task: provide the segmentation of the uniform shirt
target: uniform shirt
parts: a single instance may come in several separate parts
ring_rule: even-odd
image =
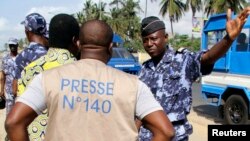
[[[26,48],[17,56],[16,61],[15,75],[15,79],[19,79],[21,77],[21,73],[25,66],[26,66],[33,61],[46,54],[47,53],[47,49],[43,46],[40,44],[33,42],[31,42],[27,48]]]
[[[12,91],[12,82],[14,78],[15,68],[14,70],[15,66],[15,58],[17,57],[13,57],[9,54],[7,54],[3,57],[2,61],[1,68],[4,73],[6,78],[5,83],[5,90],[7,94],[6,97],[8,100],[10,96],[13,96]]]
[[[200,71],[201,67],[200,59],[201,61],[201,56],[204,52],[202,51],[197,53],[189,51],[185,49],[180,51],[175,51],[171,48],[167,47],[166,51],[162,59],[155,68],[152,58],[144,63],[143,64],[139,77],[147,86],[149,86],[156,99],[161,105],[168,116],[174,127],[176,131],[176,137],[179,139],[187,137],[188,135],[192,133],[192,127],[187,120],[187,115],[190,111],[192,102],[192,84],[197,78],[203,74],[207,74],[211,72],[213,66],[209,66],[208,69]],[[141,128],[140,133],[140,140],[145,141],[151,138],[152,134],[147,130],[145,128]]]
[[[19,79],[18,80],[18,96],[19,96],[24,92],[26,88],[36,75],[37,75],[43,71],[60,66],[66,64],[76,61],[76,58],[68,51],[69,50],[52,47],[50,47],[46,55],[43,56],[32,62],[25,67],[21,74],[21,78]],[[44,110],[41,115],[38,116],[29,126],[28,131],[30,140],[43,141],[44,139],[48,116],[47,110]]]

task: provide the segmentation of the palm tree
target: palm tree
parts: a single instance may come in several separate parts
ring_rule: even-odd
[[[237,13],[243,9],[247,5],[247,1],[245,0],[206,0],[204,1],[205,5],[205,12],[207,15],[208,16],[212,14],[221,13],[222,13],[226,12],[227,8],[231,8],[235,13]]]
[[[105,12],[105,9],[106,3],[102,2],[97,3],[99,4],[94,3],[90,0],[87,0],[83,5],[83,7],[82,11],[76,13],[75,16],[77,20],[80,24],[88,20],[95,19],[107,20],[107,12]]]
[[[133,38],[135,34],[134,32],[140,30],[136,29],[140,27],[136,25],[139,25],[139,19],[137,19],[137,15],[138,11],[142,11],[141,7],[140,9],[139,1],[127,0],[114,0],[109,4],[112,5],[116,5],[117,8],[119,4],[120,14],[120,15],[123,20],[122,20],[123,22],[120,27],[126,27],[126,29],[124,31],[128,38]]]
[[[81,24],[84,22],[85,18],[82,12],[78,12],[74,15],[77,20],[78,23]]]
[[[196,12],[198,12],[202,10],[202,0],[187,0],[186,3],[186,9],[188,12],[189,8],[190,7],[192,11],[192,17],[195,17]]]
[[[107,12],[105,12],[105,8],[107,4],[108,3],[101,2],[100,1],[98,5],[95,4],[96,11],[95,9],[97,16],[96,14],[97,17],[96,18],[100,20],[105,20]]]
[[[114,32],[120,34],[120,36],[122,32],[122,35],[125,29],[125,26],[120,26],[125,24],[122,22],[124,21],[124,17],[120,15],[123,15],[121,14],[122,12],[121,10],[115,7],[114,8],[110,9],[110,16],[111,16],[107,21],[107,22],[112,28]]]
[[[120,4],[124,5],[124,4],[122,0],[113,0],[112,3],[111,1],[109,5],[116,5],[117,10],[119,5]]]
[[[74,14],[79,23],[82,23],[88,20],[93,19],[100,19],[106,21],[112,28],[114,32],[120,34],[123,38],[132,39],[127,43],[131,44],[129,46],[137,47],[138,48],[142,48],[141,44],[140,35],[140,19],[137,15],[137,11],[138,13],[140,9],[141,10],[139,3],[139,1],[127,0],[114,0],[109,4],[112,5],[116,5],[113,7],[111,7],[109,12],[106,12],[105,10],[106,3],[102,3],[100,0],[99,3],[94,3],[90,0],[86,0],[88,1],[84,1],[83,8],[80,12]]]
[[[145,5],[145,18],[147,15],[147,10],[148,0],[145,0],[146,4]],[[158,0],[151,0],[151,2],[156,1]]]
[[[207,17],[209,17],[209,15],[214,13],[213,7],[214,1],[215,0],[209,0],[205,1],[207,0],[204,1],[205,9],[205,13],[207,13]]]
[[[129,0],[114,0],[109,4],[112,5],[116,5],[118,8],[118,4],[122,5],[121,6],[120,10],[121,9],[125,10],[122,12],[124,12],[123,15],[127,16],[132,17],[136,16],[137,12],[138,9],[138,11],[142,11],[142,10],[139,4],[139,1]]]
[[[181,1],[183,0],[162,0],[161,3],[162,7],[161,5],[160,14],[161,12],[162,16],[164,16],[168,13],[170,20],[171,28],[171,32],[173,36],[173,22],[178,22],[178,21],[182,16],[183,15],[186,8],[186,5]]]
[[[82,9],[84,16],[85,14],[85,20],[88,20],[93,19],[94,16],[93,15],[94,13],[95,15],[94,10],[96,6],[97,5],[93,4],[94,3],[90,0],[87,0],[84,4],[84,6],[83,11]]]

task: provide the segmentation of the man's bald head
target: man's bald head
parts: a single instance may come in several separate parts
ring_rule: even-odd
[[[80,44],[79,46],[81,50],[81,59],[94,59],[99,60],[105,63],[107,63],[111,57],[112,55],[112,47],[113,31],[109,25],[103,21],[97,20],[91,20],[86,22],[81,26],[79,38],[80,40]]]
[[[80,37],[80,44],[83,45],[89,45],[102,46],[109,47],[110,43],[112,42],[113,36],[113,31],[109,25],[103,21],[97,20],[91,20],[86,22],[81,26]]]

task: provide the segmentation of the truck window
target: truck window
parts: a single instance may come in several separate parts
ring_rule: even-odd
[[[237,52],[245,52],[249,51],[249,30],[247,29],[243,29],[243,30],[237,38],[237,42],[236,49]]]
[[[214,31],[208,32],[208,49],[209,49],[219,41],[226,35],[226,31],[224,30],[220,31]]]
[[[247,51],[248,44],[246,42],[247,37],[245,33],[240,33],[240,34],[237,39],[237,42],[236,51],[241,52]]]

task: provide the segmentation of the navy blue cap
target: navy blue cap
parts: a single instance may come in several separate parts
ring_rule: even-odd
[[[27,15],[25,19],[21,24],[25,24],[24,25],[27,30],[39,35],[41,35],[47,38],[48,38],[49,35],[48,34],[47,26],[45,18],[41,15],[37,13],[30,13],[32,14]]]
[[[13,38],[11,37],[8,42],[9,45],[18,45],[18,40],[15,38]]]
[[[142,36],[146,36],[155,32],[162,29],[165,29],[165,25],[163,21],[161,21],[158,17],[152,16],[148,17],[147,17],[142,20],[141,27],[141,34]]]

